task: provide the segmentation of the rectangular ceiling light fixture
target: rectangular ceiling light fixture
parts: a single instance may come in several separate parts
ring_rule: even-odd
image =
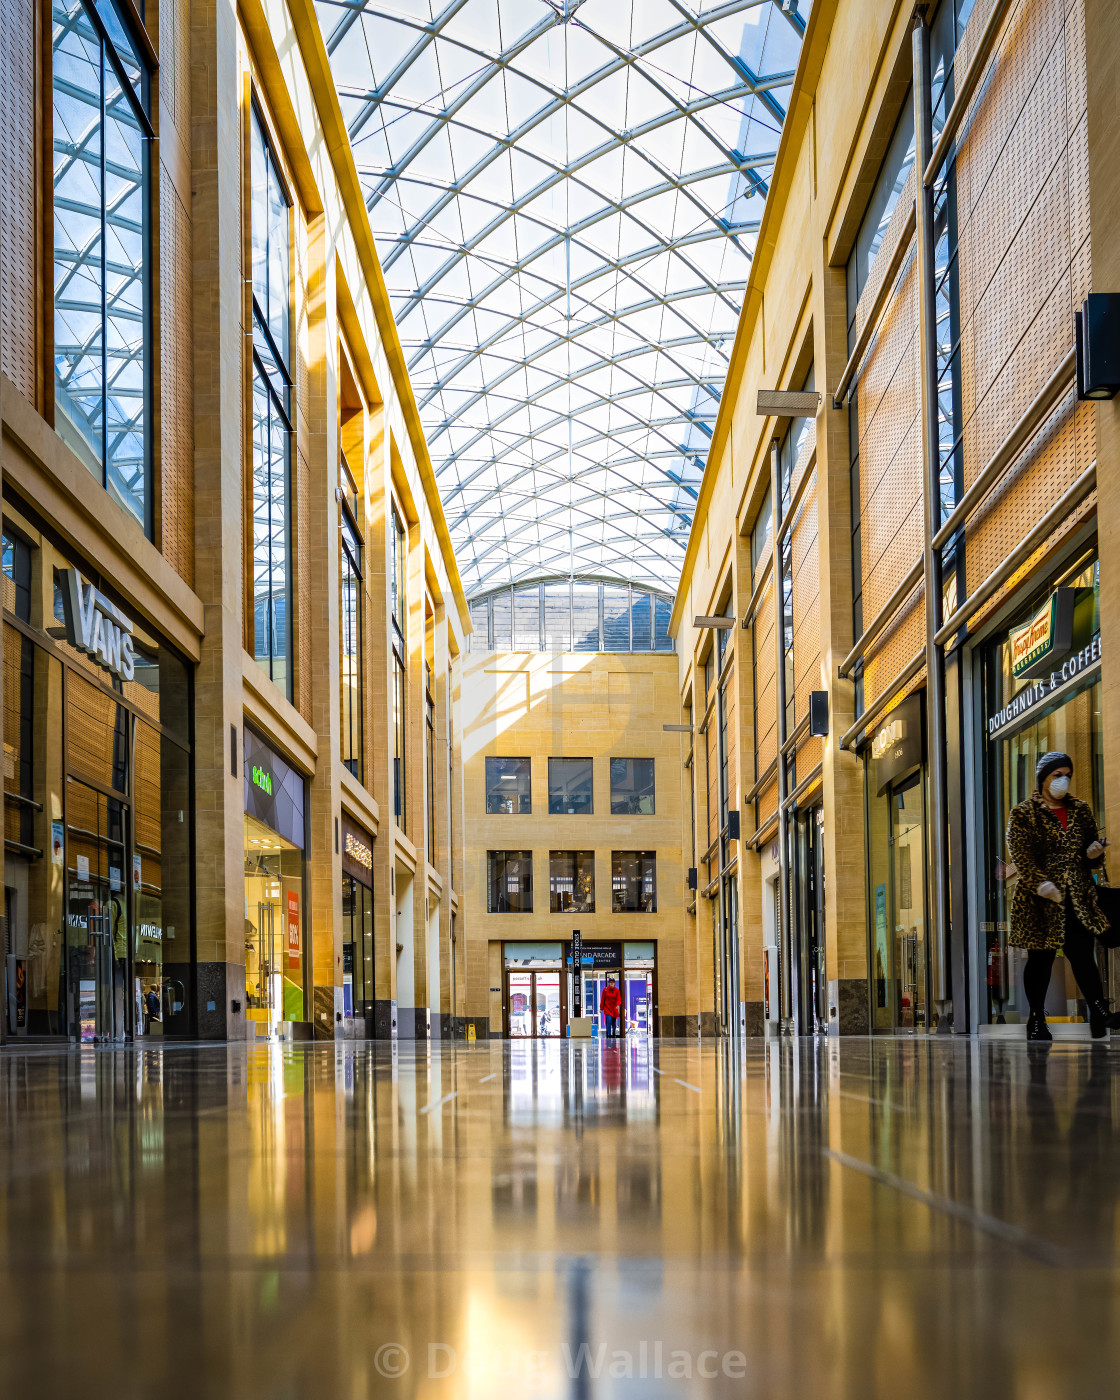
[[[821,403],[821,394],[815,391],[787,391],[758,389],[757,394],[756,412],[758,416],[798,417],[803,416],[815,416]]]

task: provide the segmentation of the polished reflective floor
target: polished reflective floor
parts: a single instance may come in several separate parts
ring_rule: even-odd
[[[1092,1397],[1116,1394],[1120,1340],[1120,1049],[1069,1041],[1033,1054],[1020,1042],[929,1038],[768,1044],[520,1042],[472,1046],[338,1045],[4,1051],[1,1055],[0,1348],[5,1395],[361,1400],[368,1396],[741,1397]]]

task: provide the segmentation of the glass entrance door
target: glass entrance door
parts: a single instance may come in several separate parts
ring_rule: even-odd
[[[821,1032],[827,1025],[826,986],[824,959],[824,900],[823,807],[816,806],[796,815],[796,829],[794,875],[796,935],[795,951],[798,989],[798,1018],[801,1034]]]
[[[558,1037],[561,1032],[560,971],[544,971],[532,974],[534,979],[535,1030],[538,1037]]]
[[[585,969],[583,976],[583,1005],[584,1015],[595,1016],[600,1037],[605,1036],[607,1032],[607,1020],[605,1015],[600,1009],[600,1001],[608,979],[613,979],[616,986],[623,991],[623,980],[620,968]],[[626,1020],[628,1005],[624,995],[618,1022],[619,1035],[625,1034],[627,1024]]]
[[[128,1017],[129,897],[125,869],[127,842],[127,810],[124,803],[71,778],[67,786],[67,1011],[70,1030],[83,1041],[123,1037],[131,1028]]]
[[[629,969],[625,970],[625,983],[623,1006],[626,1032],[647,1035],[652,1034],[653,974],[651,969]]]
[[[508,969],[507,976],[508,1031],[510,1038],[557,1038],[563,1033],[563,1007],[561,995],[561,974],[559,970],[535,971]]]
[[[891,793],[890,810],[892,960],[897,1025],[904,1030],[928,1027],[926,922],[925,917],[925,865],[923,792],[920,774],[915,774],[909,782]]]

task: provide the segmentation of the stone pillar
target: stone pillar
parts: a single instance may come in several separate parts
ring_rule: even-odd
[[[736,620],[735,702],[737,761],[737,789],[729,797],[730,806],[740,812],[740,826],[745,838],[753,830],[753,811],[749,816],[743,799],[754,783],[754,759],[756,744],[754,701],[754,661],[751,631],[744,631],[741,625],[749,607],[753,590],[750,533],[742,534],[736,528],[733,573],[734,612]],[[764,939],[760,856],[744,838],[738,844],[739,954],[740,961],[739,998],[745,1003],[746,1035],[761,1035],[764,1027]]]
[[[837,1024],[829,1023],[830,1033],[866,1034],[869,1027],[863,779],[862,760],[839,748],[839,739],[855,719],[854,683],[838,679],[838,666],[853,645],[852,547],[848,413],[832,408],[827,386],[837,384],[847,359],[846,269],[821,265],[817,267],[814,348],[815,379],[824,399],[817,421],[817,482],[822,682],[829,695],[829,735],[823,746],[826,972],[829,983],[829,1006],[838,1009]]]
[[[239,1039],[245,1036],[244,885],[244,837],[242,756],[243,530],[244,409],[246,393],[242,284],[241,183],[242,119],[236,12],[233,0],[198,0],[191,9],[191,109],[193,332],[196,591],[203,604],[205,633],[195,682],[196,1004],[198,1033],[202,1038]]]
[[[380,822],[374,849],[375,1039],[395,1038],[395,1005],[397,1001],[394,832],[392,756],[393,738],[392,659],[390,637],[392,626],[389,587],[391,516],[390,480],[391,438],[382,405],[372,412],[365,468],[367,488],[366,575],[367,716],[366,739],[366,785],[380,800]]]
[[[325,216],[320,214],[308,222],[308,462],[310,519],[307,532],[310,554],[305,573],[310,582],[308,612],[310,629],[311,719],[318,741],[316,772],[310,784],[310,939],[313,1022],[315,1039],[333,1039],[341,1035],[341,860],[336,848],[336,824],[341,810],[340,769],[339,505],[334,491],[338,483],[339,423],[335,265]]]
[[[1113,227],[1120,210],[1120,36],[1113,7],[1102,0],[1087,0],[1085,7],[1086,30],[1087,106],[1090,214],[1092,233],[1092,290],[1099,292],[1120,292],[1120,240]],[[1120,614],[1120,492],[1116,491],[1115,475],[1120,458],[1120,399],[1098,403],[1096,410],[1097,460],[1097,510],[1100,568],[1100,609],[1102,632],[1102,716],[1104,751],[1105,807],[1111,821],[1120,813],[1120,768],[1115,760],[1120,753],[1120,653],[1109,626]],[[1113,877],[1115,883],[1116,855],[1112,854]],[[1118,833],[1108,831],[1115,844]]]
[[[415,850],[416,862],[409,900],[399,900],[396,907],[400,911],[399,940],[405,945],[399,979],[398,1028],[402,1038],[426,1039],[429,1033],[428,952],[428,887],[427,883],[424,776],[424,670],[426,631],[424,550],[420,525],[405,521],[407,536],[406,568],[407,586],[406,689],[405,833]]]

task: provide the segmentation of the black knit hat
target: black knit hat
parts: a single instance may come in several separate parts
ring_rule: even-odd
[[[1053,771],[1062,767],[1068,767],[1072,773],[1073,763],[1068,754],[1056,751],[1052,751],[1044,754],[1039,758],[1036,767],[1036,789],[1040,792],[1046,779]]]

